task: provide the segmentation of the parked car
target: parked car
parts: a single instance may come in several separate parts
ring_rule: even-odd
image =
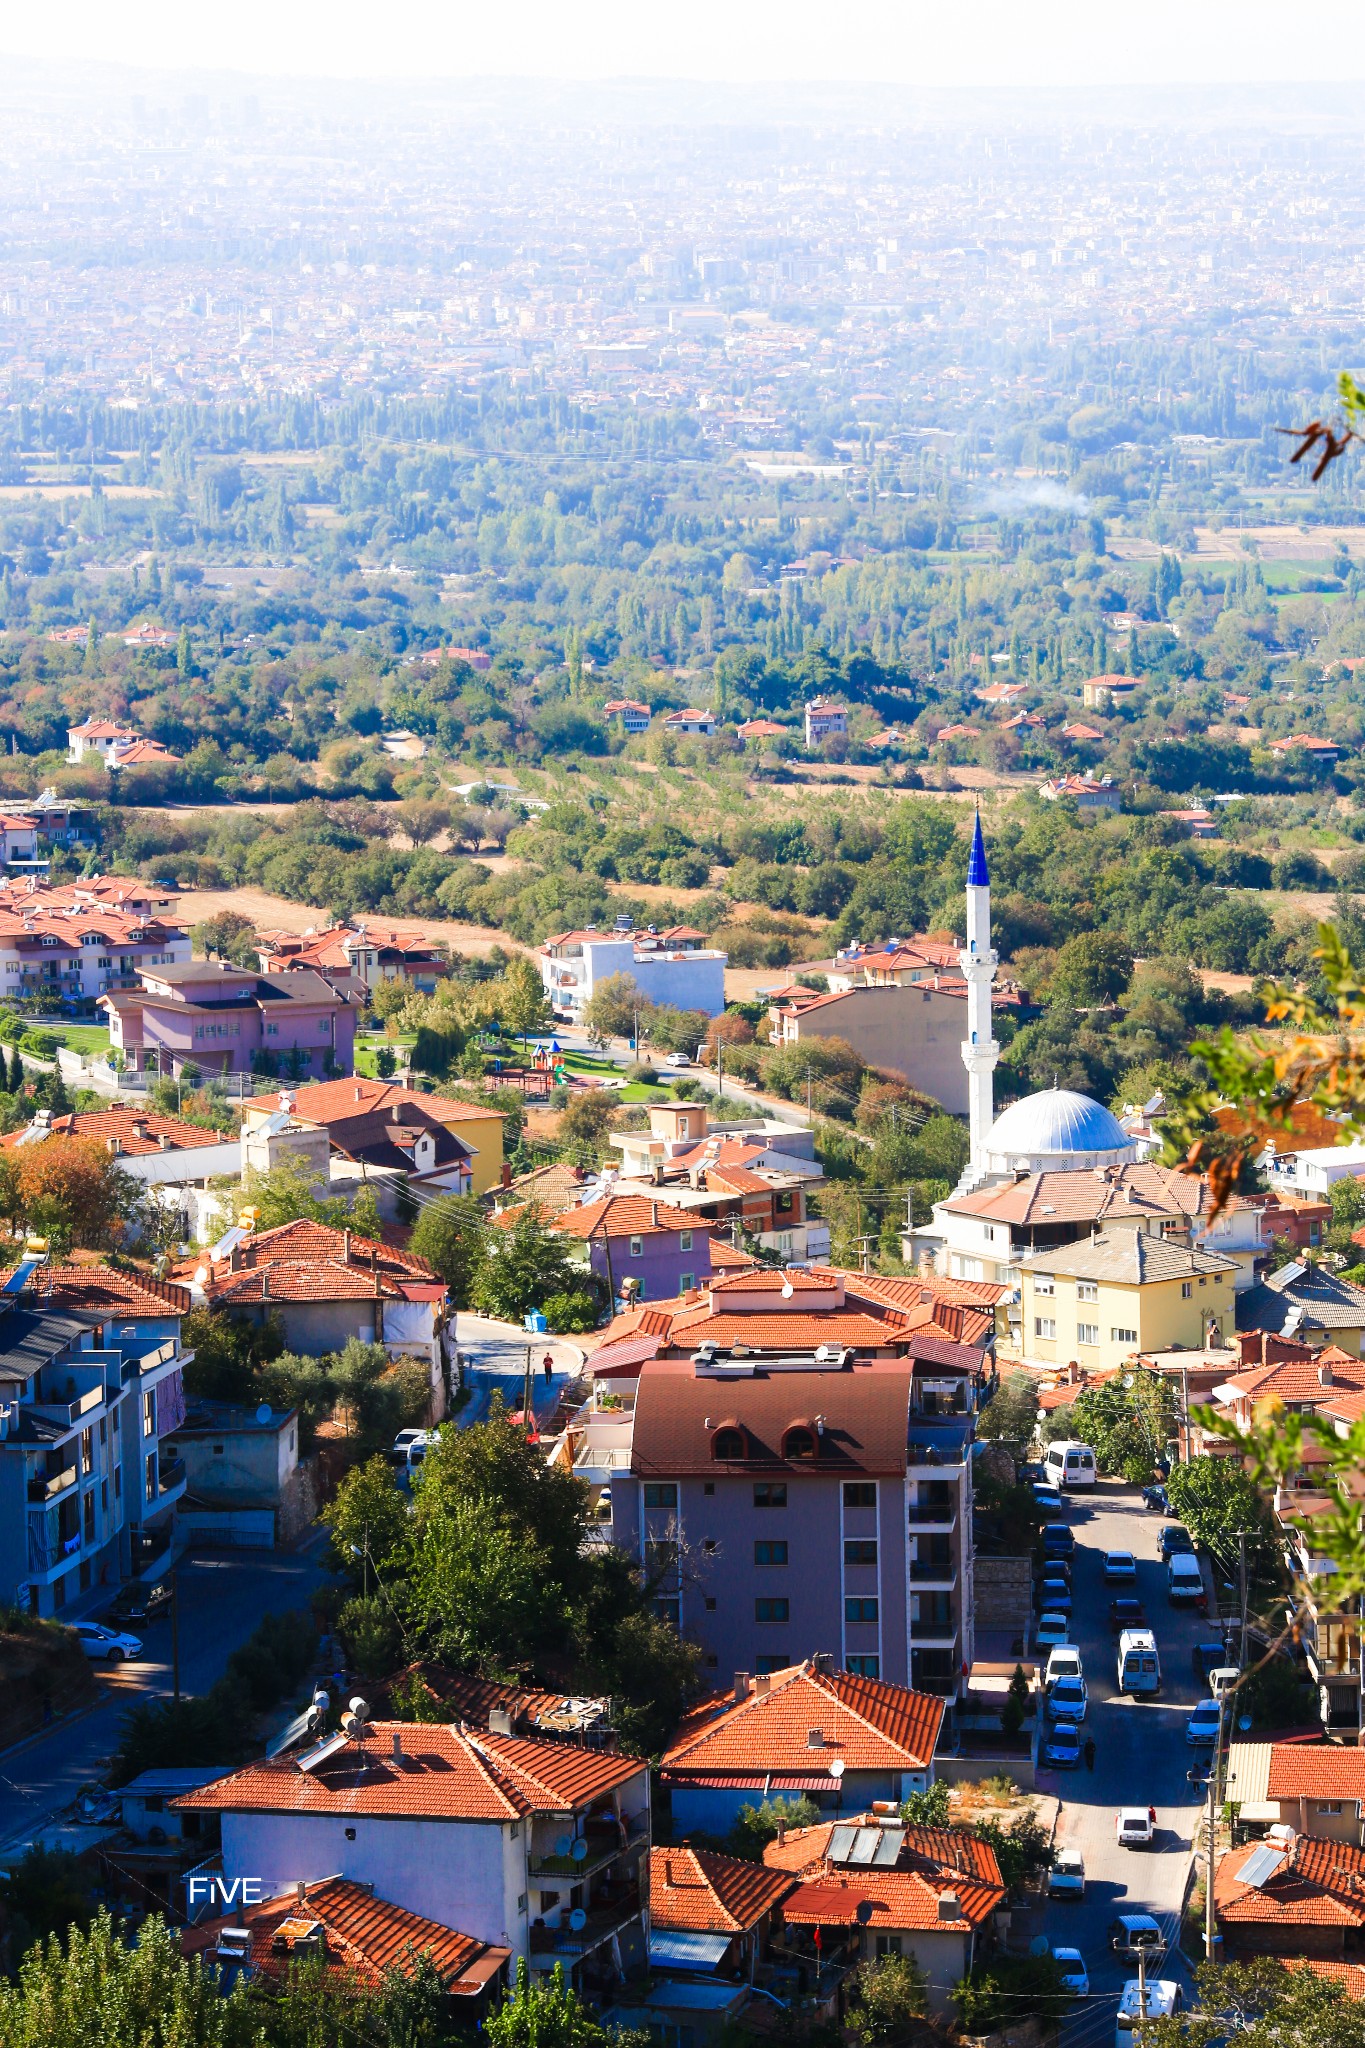
[[[1218,1742],[1224,1711],[1222,1701],[1212,1698],[1199,1702],[1189,1716],[1186,1732],[1186,1743],[1193,1746],[1211,1746]]]
[[[1135,1582],[1137,1575],[1136,1559],[1130,1551],[1114,1550],[1105,1553],[1103,1567],[1105,1580],[1111,1582]]]
[[[1049,1523],[1044,1526],[1042,1533],[1042,1542],[1044,1557],[1051,1553],[1070,1559],[1075,1549],[1075,1538],[1073,1529],[1067,1523]]]
[[[1063,1722],[1050,1726],[1041,1746],[1041,1760],[1047,1768],[1072,1769],[1079,1766],[1081,1755],[1081,1736],[1075,1724]]]
[[[129,1622],[144,1623],[169,1613],[173,1600],[172,1588],[165,1581],[147,1585],[131,1584],[124,1586],[101,1618],[107,1627]]]
[[[1116,1838],[1119,1845],[1137,1848],[1148,1848],[1154,1845],[1156,1830],[1147,1807],[1120,1808],[1116,1817]]]
[[[1063,1675],[1083,1678],[1082,1656],[1079,1648],[1068,1643],[1052,1647],[1049,1654],[1044,1676],[1045,1687]]]
[[[1188,1531],[1180,1524],[1167,1524],[1162,1527],[1158,1540],[1159,1552],[1163,1562],[1168,1562],[1172,1555],[1178,1553],[1193,1554],[1195,1547]]]
[[[1057,1947],[1052,1950],[1053,1960],[1061,1968],[1061,1986],[1079,1998],[1087,1998],[1089,1994],[1089,1980],[1082,1952],[1072,1947]]]
[[[1159,1959],[1166,1951],[1167,1944],[1158,1921],[1150,1915],[1142,1913],[1127,1913],[1117,1917],[1111,1922],[1109,1932],[1109,1946],[1115,1954],[1134,1957],[1141,1953],[1151,1961]]]
[[[1212,1672],[1225,1664],[1227,1654],[1224,1643],[1207,1639],[1196,1644],[1192,1653],[1192,1663],[1195,1679],[1201,1685],[1209,1682]]]
[[[1225,1702],[1236,1686],[1242,1674],[1236,1665],[1224,1664],[1214,1667],[1208,1674],[1208,1681],[1212,1698],[1221,1702]]]
[[[1169,1512],[1169,1504],[1165,1486],[1157,1483],[1143,1487],[1141,1497],[1145,1508],[1156,1511]]]
[[[1111,1602],[1109,1611],[1111,1632],[1115,1634],[1147,1626],[1147,1619],[1143,1603],[1138,1599],[1131,1597],[1120,1597]]]
[[[1054,1722],[1066,1721],[1077,1724],[1085,1720],[1088,1708],[1088,1693],[1083,1677],[1067,1675],[1056,1678],[1047,1688],[1047,1712]]]
[[[94,1622],[76,1622],[74,1628],[82,1649],[88,1659],[107,1662],[112,1666],[127,1660],[140,1660],[143,1655],[143,1645],[140,1639],[132,1635],[113,1630]]]
[[[1070,1590],[1065,1582],[1048,1579],[1044,1580],[1038,1591],[1040,1608],[1069,1616],[1072,1611],[1072,1600]]]
[[[1083,1898],[1085,1887],[1085,1868],[1082,1853],[1075,1849],[1062,1849],[1056,1853],[1053,1866],[1048,1875],[1048,1896],[1053,1897]]]
[[[1063,1512],[1063,1503],[1061,1495],[1057,1489],[1047,1484],[1035,1484],[1032,1489],[1036,1506],[1040,1511],[1050,1514],[1059,1514]]]
[[[1035,1641],[1040,1647],[1065,1643],[1069,1642],[1069,1630],[1067,1617],[1055,1611],[1045,1611],[1040,1617],[1034,1632]]]
[[[1072,1572],[1072,1558],[1055,1551],[1045,1555],[1038,1569],[1039,1576],[1057,1578],[1069,1584]]]
[[[671,1068],[686,1068],[690,1063],[689,1056],[682,1052],[675,1051],[665,1055],[663,1064]]]

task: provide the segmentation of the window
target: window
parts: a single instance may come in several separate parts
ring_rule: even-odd
[[[845,1623],[866,1624],[876,1624],[878,1620],[878,1601],[874,1598],[849,1597],[845,1599]]]
[[[843,1502],[845,1509],[854,1508],[875,1508],[877,1498],[875,1482],[845,1482],[843,1489]]]
[[[877,1541],[869,1539],[846,1539],[844,1546],[845,1564],[849,1566],[877,1566]]]
[[[1098,1299],[1098,1287],[1095,1281],[1078,1280],[1076,1286],[1077,1301],[1093,1302]]]
[[[1040,1296],[1055,1296],[1055,1280],[1050,1276],[1036,1275],[1034,1281],[1034,1293]]]
[[[706,1481],[703,1485],[703,1494],[706,1496],[713,1496],[715,1492],[715,1485],[714,1481]]]
[[[753,1501],[755,1508],[785,1508],[787,1504],[787,1487],[785,1482],[758,1482],[754,1484]]]
[[[754,1547],[754,1562],[757,1567],[785,1567],[788,1563],[788,1544],[786,1540],[756,1540]]]
[[[1055,1319],[1050,1317],[1035,1317],[1034,1322],[1035,1337],[1042,1339],[1056,1339],[1056,1326]]]
[[[789,1621],[790,1601],[786,1598],[761,1597],[755,1600],[755,1621],[762,1624],[785,1623]]]
[[[1187,1281],[1181,1283],[1181,1297],[1186,1299],[1191,1298],[1193,1290],[1191,1283]]]
[[[693,1248],[693,1233],[689,1231],[680,1232],[679,1245],[680,1252],[691,1252]]]
[[[704,1606],[706,1611],[713,1612],[717,1609],[717,1601],[715,1597],[706,1596],[704,1600]]]
[[[817,1458],[819,1446],[817,1433],[814,1428],[804,1424],[789,1426],[782,1438],[782,1454],[786,1459],[810,1461]]]
[[[671,1510],[676,1511],[678,1503],[678,1491],[676,1483],[647,1483],[644,1487],[644,1509],[658,1511]]]
[[[749,1454],[745,1431],[737,1425],[724,1425],[714,1430],[712,1438],[712,1457],[719,1460],[742,1460]]]
[[[347,1826],[344,1831],[346,1841],[355,1841],[357,1832],[355,1826]]]
[[[769,1674],[791,1668],[791,1659],[788,1650],[759,1654],[755,1660],[755,1670],[758,1675]]]
[[[629,1238],[629,1253],[632,1258],[642,1257],[644,1248],[642,1236],[635,1235]]]
[[[1112,1327],[1111,1332],[1111,1342],[1136,1345],[1138,1341],[1138,1332],[1136,1328],[1120,1327]]]
[[[1325,1815],[1340,1815],[1342,1811],[1342,1803],[1339,1799],[1332,1801],[1322,1801],[1316,1802],[1317,1813]]]
[[[1078,1322],[1077,1327],[1077,1343],[1083,1345],[1098,1345],[1100,1341],[1100,1326],[1094,1323]]]
[[[557,1909],[560,1902],[560,1893],[556,1890],[542,1890],[539,1894],[539,1905],[541,1914]]]
[[[157,1496],[157,1454],[153,1451],[145,1458],[145,1498],[149,1501],[155,1500]]]
[[[878,1934],[875,1938],[876,1957],[897,1956],[902,1955],[902,1936],[894,1934]]]
[[[687,1293],[695,1287],[695,1275],[691,1271],[679,1274],[679,1293]]]

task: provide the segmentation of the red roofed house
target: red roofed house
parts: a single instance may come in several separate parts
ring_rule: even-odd
[[[1140,679],[1134,676],[1111,672],[1086,679],[1082,686],[1082,698],[1084,708],[1103,711],[1130,699],[1139,686]]]
[[[737,736],[745,746],[766,740],[782,738],[788,734],[790,729],[769,719],[755,718],[738,725]]]
[[[392,1356],[418,1356],[431,1365],[434,1412],[445,1412],[441,1337],[448,1291],[433,1268],[410,1253],[311,1221],[301,1220],[245,1237],[235,1229],[203,1256],[182,1263],[175,1277],[190,1288],[194,1298],[247,1323],[261,1325],[278,1317],[290,1352],[320,1356],[342,1348],[351,1337],[386,1346]]]
[[[403,1082],[358,1076],[286,1089],[294,1124],[326,1130],[333,1150],[349,1158],[362,1158],[376,1117],[392,1122],[397,1107],[401,1124],[413,1129],[412,1113],[422,1125],[436,1119],[469,1155],[470,1187],[475,1194],[484,1194],[502,1183],[504,1113],[483,1105],[409,1089]],[[244,1141],[249,1147],[254,1136],[276,1120],[281,1110],[281,1092],[277,1089],[250,1097],[242,1104]],[[447,1155],[438,1145],[436,1165],[439,1170]]]
[[[650,1851],[650,1954],[652,1967],[702,1968],[751,1980],[781,1919],[777,1908],[797,1882],[789,1873],[685,1844]]]
[[[1121,792],[1108,774],[1099,779],[1083,775],[1069,773],[1046,780],[1039,786],[1039,797],[1047,801],[1073,800],[1082,811],[1107,810],[1117,812],[1121,810]]]
[[[1229,1959],[1252,1954],[1358,1962],[1365,1957],[1365,1851],[1342,1840],[1295,1833],[1282,1843],[1246,1844],[1226,1851],[1216,1867],[1213,1890],[1218,1924]],[[1266,1872],[1267,1852],[1279,1847],[1281,1860]]]
[[[782,1915],[790,1936],[805,1937],[823,1962],[869,1960],[892,1953],[913,1957],[928,1978],[928,2001],[935,2014],[944,2015],[950,2010],[953,1987],[970,1971],[993,1915],[1005,1901],[1005,1888],[993,1848],[963,1830],[903,1826],[893,1813],[872,1812],[791,1832],[766,1847],[765,1865],[799,1875],[801,1882],[782,1904]]]
[[[733,1689],[706,1699],[689,1711],[660,1763],[662,1779],[670,1791],[676,1828],[721,1832],[729,1828],[743,1804],[760,1804],[768,1796],[808,1797],[833,1810],[838,1804],[855,1811],[875,1800],[900,1801],[934,1781],[933,1758],[945,1711],[942,1697],[832,1668],[832,1659],[817,1658],[773,1674],[737,1673]],[[841,1777],[829,1769],[836,1760],[844,1766]]]
[[[619,721],[624,731],[628,733],[637,734],[647,731],[651,721],[651,713],[648,705],[637,700],[622,700],[609,700],[604,706],[604,716],[608,722]]]
[[[367,919],[357,919],[354,924],[341,924],[320,932],[260,932],[260,960],[263,972],[275,974],[291,969],[311,969],[326,977],[337,974],[358,979],[371,989],[391,980],[404,979],[428,993],[450,969],[442,945],[420,932]]]
[[[73,765],[79,765],[89,755],[97,756],[102,763],[107,766],[111,756],[140,737],[131,726],[105,719],[87,718],[81,725],[68,729],[68,760]]]
[[[477,2022],[507,1988],[509,1949],[459,1932],[378,1897],[371,1886],[333,1877],[309,1884],[303,1880],[277,1896],[235,1910],[230,1917],[201,1921],[183,1929],[181,1951],[217,1968],[227,1991],[240,1971],[278,1991],[286,1990],[295,1963],[321,1960],[328,1975],[355,1989],[376,1989],[388,1971],[409,1969],[411,1957],[428,1955],[461,2021]]]
[[[373,1722],[362,1740],[342,1734],[239,1770],[173,1802],[178,1810],[219,1815],[225,1879],[254,1879],[269,1897],[331,1878],[371,1887],[377,1897],[548,1971],[560,1963],[579,1992],[605,1990],[622,1966],[639,1971],[646,1963],[644,1878],[650,1842],[649,1770],[644,1760],[568,1743],[528,1739],[499,1732],[496,1709],[486,1730],[436,1723]]]
[[[1299,752],[1329,762],[1334,762],[1338,759],[1341,749],[1335,744],[1312,735],[1299,733],[1269,742],[1269,750],[1281,755]]]
[[[619,1296],[640,1301],[673,1298],[711,1278],[711,1231],[701,1217],[656,1198],[633,1195],[609,1195],[604,1199],[564,1209],[549,1224],[556,1233],[581,1242],[590,1269],[605,1281],[613,1299]]]

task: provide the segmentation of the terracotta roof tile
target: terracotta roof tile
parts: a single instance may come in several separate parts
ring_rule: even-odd
[[[800,1874],[805,1881],[784,1903],[783,1916],[789,1923],[807,1925],[855,1924],[861,1901],[873,1904],[873,1929],[965,1929],[982,1925],[1003,1900],[1004,1888],[994,1850],[973,1836],[955,1829],[908,1828],[896,1868],[881,1872],[830,1864],[827,1852],[835,1823],[789,1834],[784,1842],[767,1845],[765,1864]],[[939,1901],[950,1892],[960,1903],[957,1919],[944,1919]]]
[[[550,1221],[550,1227],[559,1233],[586,1240],[594,1234],[620,1238],[635,1235],[671,1234],[692,1230],[706,1233],[706,1222],[689,1211],[674,1208],[664,1202],[634,1195],[618,1195],[563,1210]]]
[[[754,1689],[737,1705],[729,1693],[702,1703],[688,1714],[662,1760],[662,1768],[672,1777],[721,1771],[814,1772],[839,1757],[852,1771],[922,1770],[931,1762],[943,1718],[943,1700],[898,1685],[845,1672],[824,1673],[797,1666],[773,1675],[766,1696]],[[825,1739],[819,1752],[809,1748],[809,1732],[819,1726]]]
[[[304,1772],[289,1758],[255,1763],[172,1802],[176,1808],[237,1812],[245,1811],[317,1814],[358,1814],[407,1819],[503,1821],[535,1812],[568,1812],[624,1783],[648,1767],[641,1760],[560,1743],[488,1734],[473,1737],[457,1726],[376,1721],[364,1747],[353,1742],[312,1771]],[[394,1735],[401,1737],[402,1756],[391,1754]]]
[[[1290,1862],[1259,1886],[1244,1884],[1238,1878],[1254,1851],[1247,1843],[1224,1854],[1215,1872],[1214,1893],[1218,1916],[1229,1930],[1237,1926],[1256,1926],[1258,1930],[1306,1927],[1365,1928],[1365,1851],[1347,1843],[1303,1834],[1297,1836]]]
[[[1275,1743],[1271,1747],[1267,1784],[1267,1797],[1274,1800],[1304,1797],[1320,1800],[1365,1800],[1365,1752],[1359,1748],[1322,1744]]]
[[[456,1994],[481,1989],[491,1971],[509,1958],[511,1953],[374,1896],[369,1886],[334,1877],[280,1895],[234,1912],[230,1917],[201,1922],[182,1931],[181,1946],[187,1957],[211,1952],[223,1928],[245,1926],[251,1931],[251,1963],[266,1979],[284,1980],[296,1960],[294,1941],[315,1927],[322,1933],[328,1967],[366,1984],[377,1985],[388,1968],[402,1964],[408,1951],[428,1953],[448,1992]]]
[[[686,1846],[652,1849],[650,1860],[650,1912],[654,1927],[685,1931],[737,1933],[749,1930],[794,1887],[791,1875],[760,1864]]]
[[[42,1304],[54,1307],[159,1319],[186,1314],[193,1304],[189,1289],[145,1275],[100,1265],[51,1267],[43,1270],[40,1280]]]

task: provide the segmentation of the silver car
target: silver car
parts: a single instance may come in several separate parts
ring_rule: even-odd
[[[77,1622],[73,1627],[86,1658],[96,1661],[105,1661],[112,1666],[127,1660],[140,1660],[144,1654],[142,1641],[133,1635],[116,1631],[99,1624],[90,1622]]]

